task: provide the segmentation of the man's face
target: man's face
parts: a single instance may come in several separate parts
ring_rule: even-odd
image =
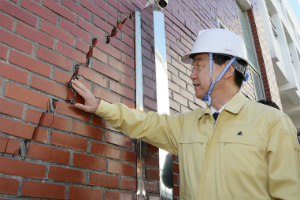
[[[193,82],[196,97],[199,99],[203,99],[207,92],[211,83],[211,80],[209,74],[209,58],[208,54],[204,53],[203,54],[199,54],[194,57],[193,62],[193,69],[191,74],[190,77]],[[212,79],[215,81],[221,72],[223,68],[219,65],[213,63],[213,75]],[[216,83],[215,89],[217,89],[217,85]]]

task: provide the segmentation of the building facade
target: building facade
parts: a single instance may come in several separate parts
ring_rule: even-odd
[[[261,10],[261,17],[263,22],[263,26],[267,37],[267,41],[270,51],[272,62],[276,76],[276,80],[279,90],[283,110],[292,120],[299,132],[300,130],[300,81],[299,77],[300,71],[300,60],[299,62],[300,54],[300,26],[298,21],[291,6],[287,0],[267,0],[258,2],[259,9]]]
[[[69,87],[70,79],[77,78],[92,91],[96,97],[111,103],[122,103],[131,108],[140,108],[141,99],[144,112],[157,111],[159,106],[158,87],[167,87],[169,103],[167,109],[170,114],[187,112],[206,105],[200,100],[195,98],[192,82],[189,78],[192,67],[181,63],[180,57],[189,52],[197,35],[198,31],[209,28],[225,28],[235,32],[244,39],[251,64],[248,69],[250,76],[248,81],[242,87],[242,92],[251,100],[256,101],[262,99],[272,100],[285,110],[284,96],[297,94],[290,89],[281,90],[277,83],[284,83],[283,79],[278,78],[277,69],[274,65],[273,51],[269,44],[269,36],[265,26],[265,14],[260,1],[256,0],[195,0],[189,1],[171,0],[162,12],[165,31],[161,36],[165,41],[167,81],[162,85],[157,85],[158,68],[157,63],[155,28],[155,14],[152,6],[145,8],[147,0],[0,0],[0,199],[118,199],[137,199],[137,182],[142,181],[145,189],[144,193],[147,199],[162,199],[160,159],[162,155],[156,147],[130,139],[111,127],[101,118],[80,111],[73,107],[73,102],[82,102],[82,98]],[[174,199],[179,199],[179,169],[177,156],[173,154],[171,164],[173,172],[171,192]],[[286,45],[286,49],[293,48],[292,56],[298,58],[297,47]],[[141,46],[137,48],[137,36],[140,36]],[[141,60],[137,60],[137,52],[142,52]],[[139,179],[141,168],[146,176]],[[143,155],[143,163],[139,159],[141,151]],[[141,26],[137,26],[137,19],[141,21]],[[138,18],[137,13],[142,15]]]

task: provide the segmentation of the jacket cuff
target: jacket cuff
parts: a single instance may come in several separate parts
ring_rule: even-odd
[[[100,103],[95,113],[94,114],[99,116],[103,118],[103,116],[104,118],[106,114],[110,112],[108,111],[112,109],[112,104],[109,103],[101,99]]]

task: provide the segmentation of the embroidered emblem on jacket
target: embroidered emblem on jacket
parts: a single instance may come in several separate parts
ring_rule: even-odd
[[[237,135],[243,136],[243,133],[240,131]]]

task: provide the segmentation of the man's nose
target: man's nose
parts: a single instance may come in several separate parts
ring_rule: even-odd
[[[192,79],[192,80],[197,78],[196,75],[195,71],[193,70],[190,75],[190,79]]]

